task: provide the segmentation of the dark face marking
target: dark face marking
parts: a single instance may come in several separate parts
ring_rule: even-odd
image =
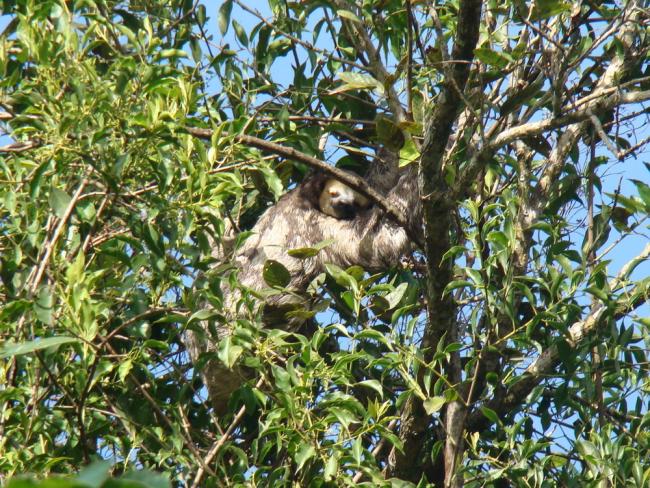
[[[334,210],[341,219],[351,219],[355,217],[356,213],[356,207],[354,202],[332,200],[331,205]]]

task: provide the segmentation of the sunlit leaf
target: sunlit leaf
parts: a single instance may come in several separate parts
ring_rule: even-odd
[[[70,343],[75,343],[80,341],[74,337],[58,336],[56,337],[49,337],[21,343],[8,343],[3,345],[0,349],[0,358],[7,358],[30,353],[44,349]]]

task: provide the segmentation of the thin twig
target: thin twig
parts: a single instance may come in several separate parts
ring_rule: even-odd
[[[204,466],[209,469],[209,465],[217,455],[228,440],[232,433],[242,420],[246,411],[246,408],[244,404],[239,410],[224,433],[213,445],[203,461],[203,466],[200,467],[191,485],[192,488],[198,488],[205,473]],[[260,388],[263,383],[263,378],[260,378],[256,383],[255,388]]]
[[[374,448],[371,452],[371,456],[376,457],[380,453],[387,441],[386,437],[382,437]],[[396,418],[391,421],[386,428],[390,431],[393,431],[396,427],[398,423],[398,419]],[[356,483],[360,481],[364,474],[362,471],[358,471],[353,478],[353,482]]]
[[[621,158],[620,153],[608,136],[605,132],[602,125],[600,121],[593,113],[590,108],[587,111],[587,112],[596,132],[601,139],[605,144],[611,153],[615,156],[620,160]]]
[[[65,210],[56,228],[52,237],[46,245],[44,254],[40,261],[37,271],[32,281],[29,291],[34,294],[42,278],[44,272],[47,266],[51,255],[74,208],[88,182],[88,178],[84,177]]]

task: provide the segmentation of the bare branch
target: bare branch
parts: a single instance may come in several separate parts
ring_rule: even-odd
[[[611,153],[619,159],[621,159],[618,150],[605,132],[599,119],[589,110],[589,118],[593,125],[598,135],[605,144]]]
[[[204,475],[210,464],[220,451],[225,444],[229,439],[232,433],[242,420],[246,411],[246,406],[244,405],[239,410],[223,434],[213,445],[203,461],[201,466],[197,472],[192,483],[191,488],[199,488]],[[261,377],[255,386],[256,388],[260,388],[265,378]]]
[[[39,146],[39,143],[29,140],[31,141],[20,142],[16,142],[0,147],[0,153],[17,153],[27,151],[34,148]]]
[[[32,279],[31,285],[29,291],[33,294],[37,290],[45,270],[49,262],[49,259],[58,240],[61,235],[63,230],[83,191],[88,182],[88,178],[84,178],[79,185],[60,219],[58,224],[51,238],[45,247],[45,251],[43,256],[40,260],[39,265],[35,274]]]

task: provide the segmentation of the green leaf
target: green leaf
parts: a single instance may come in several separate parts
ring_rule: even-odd
[[[497,52],[489,48],[477,48],[474,52],[475,56],[481,61],[486,64],[494,67],[498,69],[505,69],[512,60],[511,57],[501,52]]]
[[[16,209],[16,193],[13,191],[9,191],[4,195],[5,207],[9,212],[9,213],[13,215]]]
[[[233,338],[229,336],[222,340],[219,344],[219,349],[217,354],[221,362],[223,362],[228,368],[232,368],[239,357],[243,351],[243,347],[233,344]]]
[[[284,187],[282,181],[274,170],[266,166],[262,166],[260,170],[268,187],[271,191],[276,199],[277,200],[284,192]]]
[[[267,260],[264,265],[263,270],[263,277],[268,286],[273,287],[278,287],[283,288],[287,286],[291,280],[291,276],[286,267],[279,262],[274,260]]]
[[[446,402],[445,398],[441,396],[433,396],[435,397],[430,397],[424,400],[423,406],[427,414],[430,415],[439,411],[443,407]]]
[[[488,407],[482,406],[481,405],[480,409],[484,416],[493,423],[495,424],[499,424],[500,420],[496,412]]]
[[[592,295],[600,300],[604,303],[608,303],[610,299],[610,297],[608,293],[604,290],[600,288],[593,286],[585,289],[586,292]]]
[[[399,304],[402,299],[408,288],[408,283],[401,283],[392,291],[383,297],[388,303],[388,310],[395,308]]]
[[[576,445],[579,453],[586,459],[591,462],[599,458],[599,452],[597,447],[591,442],[583,440],[577,440]]]
[[[81,220],[88,223],[92,223],[92,222],[96,215],[96,210],[94,204],[90,201],[86,200],[82,200],[77,204],[75,209]]]
[[[144,240],[151,251],[158,256],[162,257],[164,254],[164,245],[159,233],[154,226],[150,223],[145,223],[142,228]]]
[[[650,186],[639,180],[633,179],[631,180],[637,188],[640,197],[646,207],[646,211],[650,211]]]
[[[47,286],[42,286],[39,291],[33,306],[34,313],[39,320],[48,325],[52,323],[54,300],[51,287]]]
[[[343,287],[349,288],[356,294],[358,290],[358,284],[356,279],[351,275],[337,266],[332,264],[326,264],[325,267],[326,271],[329,275],[333,277],[337,284]]]
[[[360,18],[352,12],[348,10],[340,9],[341,10],[337,10],[337,15],[348,20],[361,24],[362,22]]]
[[[218,16],[218,26],[221,33],[223,36],[227,33],[231,15],[232,10],[233,2],[232,0],[226,0],[219,9]]]
[[[125,484],[119,485],[124,488],[171,488],[171,484],[169,480],[165,475],[147,470],[143,470],[131,471],[119,477],[119,481]]]
[[[330,455],[325,465],[323,474],[325,481],[329,481],[333,480],[338,470],[338,457],[335,455]]]
[[[535,7],[531,16],[530,21],[537,21],[547,19],[562,13],[571,11],[571,4],[560,0],[539,0],[535,3]]]
[[[9,343],[0,348],[0,359],[22,355],[31,353],[36,351],[69,343],[74,343],[79,342],[78,338],[66,336],[56,336],[20,343]]]
[[[75,284],[81,281],[82,279],[85,263],[85,257],[83,253],[78,253],[75,259],[68,267],[65,274],[67,283],[71,285]]]
[[[179,49],[163,49],[165,50],[161,50],[158,54],[158,58],[162,59],[175,58],[187,58],[188,54],[184,51]]]
[[[131,359],[127,359],[123,361],[119,364],[118,371],[118,376],[121,382],[124,383],[133,366],[133,362]]]
[[[392,119],[383,115],[381,115],[376,117],[375,121],[376,123],[376,127],[377,137],[384,145],[392,147],[395,143],[395,141],[402,141],[403,139],[402,132]],[[394,150],[399,150],[399,147],[395,147]]]
[[[383,94],[383,86],[373,77],[367,74],[352,72],[339,72],[338,76],[344,83],[343,85],[332,91],[332,93],[338,93],[346,91],[361,89],[371,89],[376,90],[379,94]]]
[[[358,417],[352,412],[350,410],[341,408],[334,407],[330,407],[329,411],[336,419],[340,423],[343,428],[347,430],[351,423],[356,423],[359,421]]]
[[[446,286],[443,293],[447,294],[452,291],[459,288],[470,287],[474,288],[474,284],[470,281],[464,280],[454,280],[446,285]]]
[[[237,21],[233,19],[232,23],[235,33],[237,39],[244,47],[248,47],[249,41],[246,31]]]
[[[81,470],[76,478],[77,481],[82,483],[90,488],[101,488],[104,483],[109,477],[109,471],[111,464],[106,461],[95,461]]]
[[[318,243],[312,247],[307,247],[292,249],[287,251],[288,255],[299,259],[303,259],[310,258],[315,256],[324,248],[334,243],[336,241],[333,239],[327,239],[329,240],[322,241]]]
[[[361,437],[357,437],[354,442],[352,446],[352,455],[357,465],[360,465],[362,460],[362,456],[363,448],[361,440]]]
[[[55,187],[52,187],[50,191],[49,200],[50,206],[54,211],[58,218],[63,218],[70,203],[72,199],[66,192]]]
[[[315,456],[316,452],[314,447],[310,444],[306,443],[302,443],[299,448],[294,457],[295,461],[297,464],[297,471],[299,472],[303,467],[308,460]]]
[[[385,345],[392,350],[392,346],[386,336],[377,330],[371,329],[366,329],[361,331],[354,335],[355,340],[366,339],[370,339],[375,340]]]
[[[403,167],[408,165],[418,160],[420,156],[420,153],[414,141],[410,138],[405,141],[405,142],[402,148],[399,153],[399,167]]]
[[[206,320],[219,316],[220,314],[216,311],[212,309],[204,309],[198,311],[191,315],[187,322],[188,326],[193,323]]]
[[[379,394],[382,399],[384,395],[384,391],[383,388],[381,384],[378,380],[363,380],[365,381],[358,382],[357,385],[364,386],[370,388],[374,390]]]
[[[449,344],[444,348],[444,353],[446,354],[450,354],[457,351],[462,349],[464,347],[461,343],[454,342]]]

